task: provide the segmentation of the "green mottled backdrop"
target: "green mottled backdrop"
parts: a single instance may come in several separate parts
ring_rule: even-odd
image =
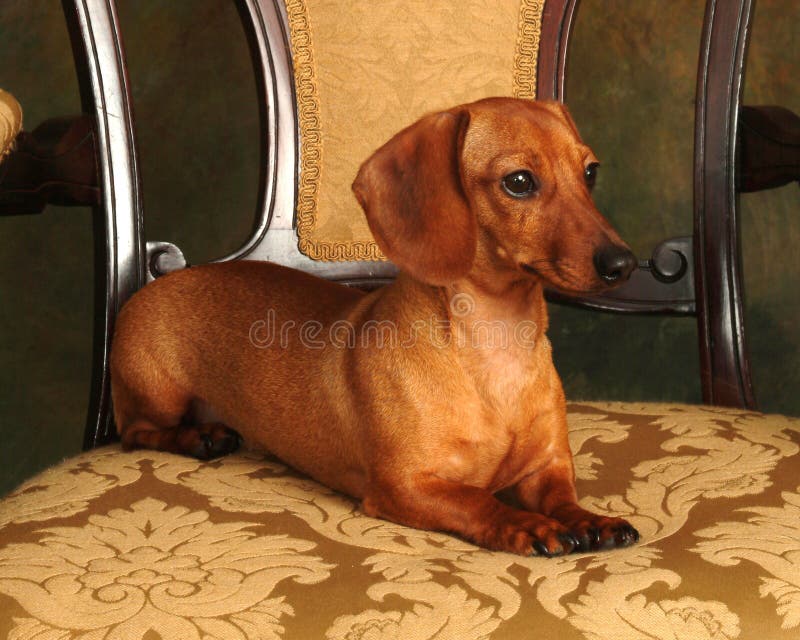
[[[240,245],[252,226],[259,162],[257,93],[236,5],[230,0],[118,0],[134,95],[145,194],[147,238],[177,242],[192,263],[224,255]],[[596,192],[598,203],[640,256],[646,256],[662,238],[691,233],[694,78],[704,3],[700,0],[582,0],[571,54],[568,101],[583,133],[604,164]],[[0,218],[0,493],[51,462],[80,449],[89,387],[92,320],[92,242],[90,210],[52,207],[42,217]],[[558,364],[570,398],[700,401],[695,320],[613,316],[555,307],[550,329]],[[759,400],[763,409],[800,415],[800,331],[794,321],[800,307],[795,283],[800,273],[800,193],[795,186],[743,198],[748,333]],[[49,116],[78,113],[80,105],[67,34],[58,0],[3,0],[0,4],[0,86],[14,93],[23,105],[28,129]],[[782,104],[800,113],[798,21],[800,9],[794,0],[758,0],[746,87],[747,102]]]
[[[692,173],[695,79],[705,2],[695,0],[582,0],[569,59],[567,100],[586,141],[595,149],[602,163],[595,200],[640,257],[647,257],[664,238],[692,234]],[[605,316],[574,309],[554,309],[551,331],[557,362],[571,397],[700,401],[696,319]],[[800,191],[795,184],[777,190],[742,196],[742,241],[744,254],[747,334],[758,401],[763,410],[800,415],[800,331],[795,320],[800,310],[797,282],[800,277]],[[746,104],[780,104],[800,114],[800,25],[800,4],[792,0],[757,0],[743,97]]]

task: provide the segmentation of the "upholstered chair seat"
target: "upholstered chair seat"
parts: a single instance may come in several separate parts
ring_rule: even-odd
[[[333,640],[530,638],[533,631],[541,638],[646,638],[708,640],[787,638],[800,631],[800,419],[700,406],[610,403],[571,404],[569,420],[582,504],[602,513],[626,516],[643,535],[633,548],[548,559],[487,551],[445,534],[416,530],[362,515],[356,502],[315,483],[261,453],[242,452],[209,462],[153,451],[122,452],[117,445],[102,447],[64,461],[33,478],[0,502],[0,638],[142,639],[329,638]]]

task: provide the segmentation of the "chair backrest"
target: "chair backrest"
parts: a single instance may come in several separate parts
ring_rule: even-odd
[[[744,336],[735,175],[741,82],[753,0],[707,1],[697,85],[694,233],[685,237],[666,239],[638,269],[627,285],[602,297],[570,298],[550,291],[550,299],[609,311],[697,315],[704,402],[745,407],[755,407]],[[94,115],[102,197],[98,228],[103,236],[102,270],[106,275],[98,295],[103,312],[96,343],[94,392],[84,446],[90,447],[113,439],[109,406],[108,355],[116,314],[128,298],[147,281],[187,265],[179,248],[167,242],[146,242],[142,236],[142,206],[130,93],[125,64],[125,54],[113,0],[66,0],[66,5],[86,113]],[[395,268],[367,247],[356,260],[349,257],[359,252],[340,251],[331,261],[310,258],[302,213],[316,169],[308,154],[315,152],[313,95],[309,94],[307,26],[303,0],[241,0],[263,104],[263,161],[259,213],[254,232],[239,250],[222,259],[267,259],[348,284],[368,287],[383,284],[395,275]],[[563,100],[570,35],[579,0],[518,1],[520,28],[516,36],[515,64],[535,82],[536,97]]]

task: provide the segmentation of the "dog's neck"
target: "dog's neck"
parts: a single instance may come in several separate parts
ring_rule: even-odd
[[[451,329],[461,333],[487,332],[488,328],[505,325],[504,331],[511,336],[515,330],[521,330],[527,335],[537,338],[544,335],[548,327],[548,315],[541,282],[525,276],[487,279],[469,275],[449,285],[435,286],[421,282],[401,271],[394,283],[379,293],[380,305],[390,304],[380,312],[382,318],[390,315],[400,322],[409,323],[430,318],[426,313],[433,313],[433,317],[450,321]],[[408,304],[397,305],[398,299],[418,301],[412,306],[425,317],[421,318],[415,313],[409,314]],[[530,334],[535,326],[535,336]]]
[[[547,369],[546,364],[551,362],[549,343],[545,334],[547,329],[547,312],[541,283],[532,279],[509,276],[506,282],[467,277],[442,289],[443,299],[450,321],[451,334],[454,343],[460,347],[456,352],[462,368],[473,381],[493,431],[499,434],[517,429],[522,421],[530,418],[520,408],[519,397],[527,395]]]
[[[526,276],[487,277],[483,275],[470,275],[450,285],[443,287],[443,292],[451,314],[468,321],[479,322],[488,322],[497,321],[512,322],[531,321],[536,323],[541,333],[547,332],[548,319],[542,283]]]

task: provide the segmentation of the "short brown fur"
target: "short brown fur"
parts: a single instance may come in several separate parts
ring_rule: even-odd
[[[402,269],[395,283],[367,294],[274,264],[242,261],[194,267],[163,277],[137,293],[120,313],[111,355],[112,391],[116,423],[125,447],[151,447],[211,458],[236,448],[234,428],[248,445],[267,450],[325,484],[360,499],[365,513],[415,527],[452,532],[484,547],[518,553],[552,555],[632,544],[639,536],[625,520],[592,514],[577,505],[563,391],[551,358],[543,285],[573,292],[597,292],[610,286],[598,273],[594,257],[602,246],[626,247],[593,204],[583,173],[596,159],[580,139],[564,105],[497,98],[480,101],[426,117],[398,134],[364,163],[353,186],[380,248]],[[524,168],[537,178],[537,191],[528,197],[513,197],[502,186],[503,177]],[[493,494],[510,487],[519,506],[504,504]]]

